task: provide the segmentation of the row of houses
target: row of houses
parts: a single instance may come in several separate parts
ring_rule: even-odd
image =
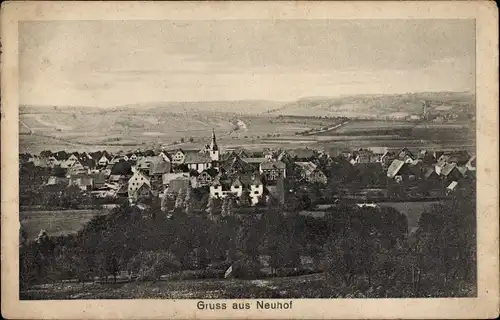
[[[100,197],[128,197],[132,203],[143,197],[173,196],[189,188],[207,188],[211,198],[237,197],[248,196],[252,205],[257,204],[264,197],[275,197],[280,203],[285,201],[285,186],[288,180],[310,183],[327,184],[329,179],[325,170],[337,159],[342,159],[362,175],[369,175],[380,170],[388,178],[400,182],[422,179],[441,179],[446,181],[453,190],[461,179],[473,177],[475,173],[475,157],[463,151],[449,152],[429,152],[425,150],[412,151],[407,148],[392,150],[385,148],[372,148],[348,150],[338,150],[332,153],[306,148],[291,150],[265,150],[257,153],[242,149],[231,150],[221,153],[217,143],[215,134],[213,131],[210,143],[200,150],[151,150],[112,154],[105,151],[76,153],[57,152],[55,153],[43,152],[39,155],[21,154],[20,163],[31,163],[36,166],[52,168],[58,174],[49,178],[46,185],[65,184],[78,187]]]

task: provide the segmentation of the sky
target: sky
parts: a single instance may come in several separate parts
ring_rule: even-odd
[[[108,107],[126,104],[171,101],[268,100],[291,101],[304,97],[432,91],[475,91],[475,28],[473,20],[414,20],[243,20],[165,21],[40,21],[19,23],[20,104],[41,105]]]

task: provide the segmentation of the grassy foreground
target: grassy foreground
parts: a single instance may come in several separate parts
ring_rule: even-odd
[[[324,274],[313,274],[303,276],[254,280],[230,279],[177,280],[173,281],[155,281],[133,282],[120,284],[76,283],[60,283],[36,285],[27,290],[20,293],[20,299],[27,300],[90,299],[203,299],[246,298],[287,298],[310,297],[324,297],[326,293],[328,296],[335,297],[333,293],[328,294],[324,285],[325,278]]]

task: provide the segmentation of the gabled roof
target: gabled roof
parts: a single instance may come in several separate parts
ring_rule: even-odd
[[[171,167],[171,163],[164,160],[165,159],[161,156],[153,156],[155,157],[151,157],[149,170],[150,168],[150,174],[162,174],[170,172]]]
[[[390,178],[394,178],[405,164],[405,162],[401,160],[396,159],[392,161],[392,162],[388,169],[387,174],[388,177]]]
[[[130,181],[135,178],[140,178],[144,179],[142,181],[150,186],[150,181],[149,177],[145,175],[145,174],[140,171],[136,171],[132,177],[128,180],[130,184]]]
[[[466,165],[472,168],[475,168],[476,166],[476,155],[473,155],[468,161]]]
[[[441,175],[447,176],[457,167],[456,163],[447,163],[442,167],[441,171]]]
[[[276,169],[285,170],[286,168],[286,164],[281,161],[268,159],[260,164],[261,171],[262,170],[269,170]]]
[[[207,173],[205,174],[207,174],[213,178],[218,174],[217,170],[213,168],[209,168],[204,170],[199,174]]]
[[[429,168],[424,169],[423,177],[426,179],[432,176],[433,173],[436,173],[434,168],[433,167],[429,167]]]
[[[184,163],[187,164],[191,164],[208,163],[212,162],[212,160],[208,154],[197,152],[186,152],[185,155]]]
[[[294,157],[298,159],[307,159],[312,158],[316,156],[316,151],[312,149],[306,148],[300,148],[298,149],[290,150],[289,153],[291,157]]]

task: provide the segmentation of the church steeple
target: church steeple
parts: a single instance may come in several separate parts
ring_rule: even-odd
[[[212,135],[210,146],[210,150],[213,151],[218,151],[218,147],[216,142],[216,138],[214,129],[213,128]]]
[[[213,129],[212,134],[212,136],[210,144],[208,147],[208,151],[213,162],[216,163],[219,161],[219,150],[216,141],[215,131]]]

